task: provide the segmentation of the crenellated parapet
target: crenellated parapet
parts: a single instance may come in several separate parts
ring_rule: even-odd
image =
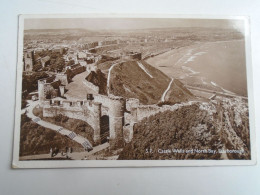
[[[93,138],[96,144],[100,142],[100,128],[101,108],[101,104],[99,103],[86,100],[80,101],[69,101],[65,99],[62,100],[61,98],[58,99],[56,98],[53,99],[48,101],[44,101],[43,104],[43,117],[54,117],[58,115],[62,115],[66,116],[70,118],[78,119],[87,122],[94,130],[94,136]]]
[[[85,121],[94,129],[94,141],[98,144],[100,141],[101,119],[101,115],[107,114],[109,118],[109,140],[111,148],[115,148],[122,147],[124,143],[123,132],[123,127],[125,124],[125,112],[126,106],[125,99],[121,97],[110,95],[111,96],[95,95],[88,95],[87,99],[80,101],[69,101],[65,99],[61,98],[54,98],[50,100],[43,100],[41,104],[43,108],[43,117],[54,117],[60,114],[73,118]],[[44,81],[39,81],[40,86],[46,84]]]

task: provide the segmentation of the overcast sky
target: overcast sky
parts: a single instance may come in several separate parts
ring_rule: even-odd
[[[108,30],[121,29],[135,29],[158,28],[184,27],[206,27],[229,28],[235,28],[239,30],[243,29],[243,20],[204,19],[187,19],[165,18],[43,18],[28,19],[27,17],[24,22],[24,29],[53,29],[76,28],[80,28],[92,30],[99,30],[104,29]]]

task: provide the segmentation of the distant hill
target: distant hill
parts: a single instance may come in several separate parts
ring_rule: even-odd
[[[171,79],[159,70],[153,67],[144,61],[130,61],[119,64],[113,67],[110,78],[110,93],[118,96],[122,96],[126,98],[138,98],[142,104],[157,104],[161,99],[162,95],[167,88],[171,80]],[[174,80],[169,91],[169,94],[167,95],[165,100],[172,103],[189,100],[195,97],[185,88],[181,82],[177,80]]]

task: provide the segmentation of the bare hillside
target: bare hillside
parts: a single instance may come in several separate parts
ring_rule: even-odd
[[[127,98],[138,98],[142,104],[156,104],[160,101],[162,96],[164,92],[167,88],[171,80],[171,79],[159,70],[153,67],[144,61],[129,61],[114,66],[111,72],[110,85],[110,93]],[[173,103],[178,101],[186,101],[190,99],[193,95],[181,84],[181,82],[176,80],[171,86],[167,100]]]

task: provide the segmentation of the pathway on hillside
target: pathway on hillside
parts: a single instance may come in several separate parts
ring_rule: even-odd
[[[153,77],[144,66],[141,62],[137,61],[138,66],[151,78],[153,78]]]
[[[161,98],[161,101],[164,102],[165,101],[165,97],[167,93],[170,89],[171,86],[174,79],[172,78],[167,88],[164,92]]]
[[[28,101],[29,105],[29,107],[27,107],[26,115],[39,125],[44,127],[55,131],[63,135],[67,136],[74,141],[82,145],[85,149],[92,148],[92,144],[89,141],[89,140],[79,135],[74,132],[57,125],[41,120],[42,119],[38,117],[33,114],[33,108],[40,102],[36,101],[34,102],[32,101]]]

